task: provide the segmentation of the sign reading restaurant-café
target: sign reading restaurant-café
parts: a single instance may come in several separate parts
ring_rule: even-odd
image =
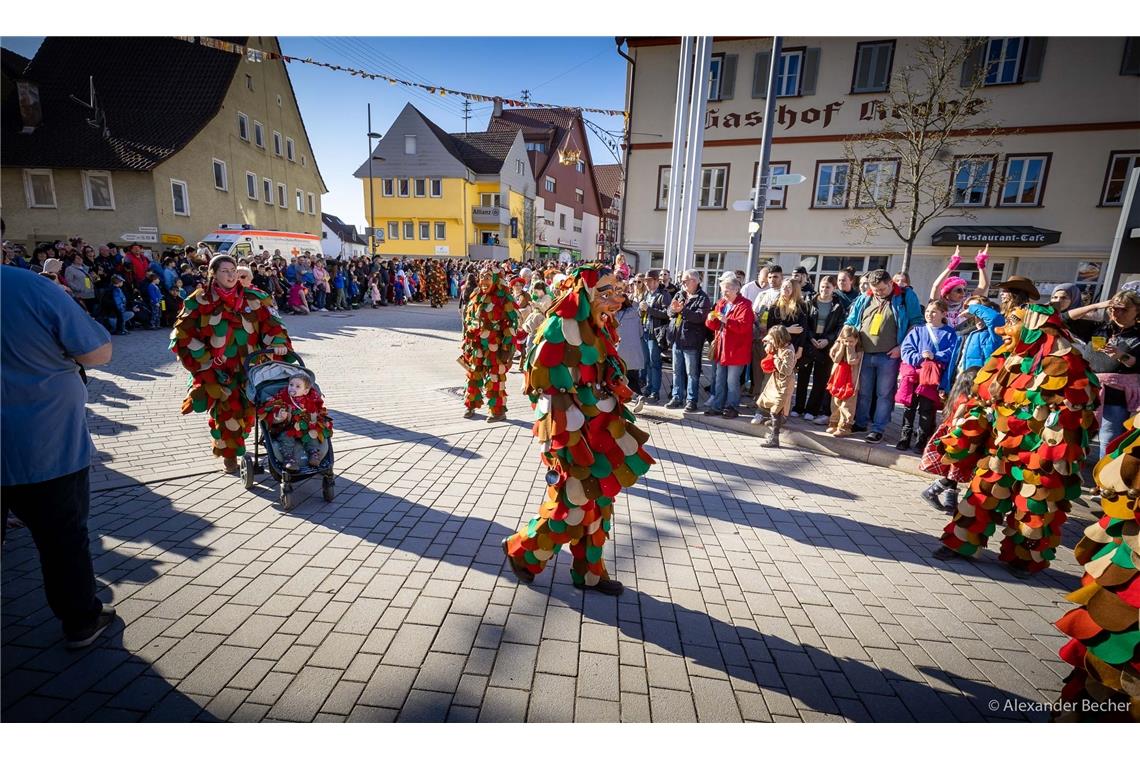
[[[1003,247],[1039,247],[1059,243],[1062,232],[1029,226],[945,226],[933,233],[931,241],[934,246],[945,246],[965,244],[986,244]]]

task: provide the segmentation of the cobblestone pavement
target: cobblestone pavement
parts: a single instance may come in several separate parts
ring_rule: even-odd
[[[316,480],[303,485],[294,512],[281,512],[268,474],[251,493],[209,457],[205,417],[177,415],[186,377],[165,350],[165,334],[141,333],[115,339],[115,363],[92,373],[90,419],[101,457],[93,471],[92,548],[104,599],[115,603],[122,619],[89,651],[68,653],[43,598],[36,555],[26,531],[13,531],[3,551],[3,720],[576,721],[759,721],[1040,720],[1042,713],[1005,711],[1004,700],[1055,701],[1067,670],[1055,653],[1063,638],[1051,625],[1068,607],[1062,596],[1080,582],[1069,548],[1046,574],[1026,582],[1013,579],[988,551],[980,562],[943,565],[929,556],[945,518],[917,498],[924,481],[909,474],[791,449],[761,450],[754,437],[706,427],[697,420],[645,420],[658,466],[619,498],[606,560],[628,591],[619,599],[583,595],[569,584],[569,554],[563,554],[528,588],[506,571],[499,545],[540,503],[544,484],[516,374],[512,376],[509,420],[498,424],[462,419],[458,387],[456,311],[415,307],[287,319],[298,349],[317,375],[336,421],[337,498],[323,503]],[[1091,515],[1080,507],[1065,528],[1070,548]]]

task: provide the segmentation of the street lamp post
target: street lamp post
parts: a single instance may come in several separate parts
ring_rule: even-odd
[[[380,139],[382,135],[373,132],[371,120],[371,103],[367,107],[368,165],[369,187],[369,222],[368,226],[371,231],[369,235],[369,255],[375,255],[375,224],[374,201],[373,170],[373,139]]]
[[[750,234],[747,276],[750,281],[754,279],[759,269],[760,249],[763,221],[766,208],[768,191],[770,187],[769,164],[775,107],[777,74],[781,55],[782,37],[775,35],[770,57],[766,95],[766,110],[762,125],[761,153],[758,167],[751,219],[749,227]]]

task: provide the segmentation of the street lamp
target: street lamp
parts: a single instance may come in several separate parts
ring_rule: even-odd
[[[373,131],[371,121],[371,106],[370,102],[367,106],[368,167],[369,179],[369,221],[368,228],[374,231],[369,236],[369,255],[375,254],[375,225],[374,202],[373,169],[373,161],[378,159],[373,154],[373,139],[380,140],[382,135]]]

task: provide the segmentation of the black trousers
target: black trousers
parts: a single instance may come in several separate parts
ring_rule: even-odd
[[[911,403],[905,411],[903,417],[902,436],[908,438],[914,433],[916,441],[920,444],[925,444],[933,434],[935,427],[936,406],[934,402],[925,396],[915,393]]]
[[[631,390],[638,394],[642,394],[642,389],[641,370],[627,370],[627,374],[628,384]]]
[[[97,597],[87,524],[90,504],[89,467],[71,474],[41,483],[0,487],[4,529],[6,534],[8,513],[12,511],[28,528],[39,553],[45,593],[50,607],[63,626],[65,634],[77,633],[95,621],[103,608]]]
[[[832,366],[832,361],[826,351],[814,351],[806,351],[803,359],[797,367],[797,379],[793,410],[799,414],[830,415],[830,395],[825,391]],[[811,387],[809,397],[809,378]]]

